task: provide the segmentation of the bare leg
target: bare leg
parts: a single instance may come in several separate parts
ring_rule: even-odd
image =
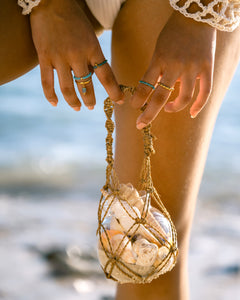
[[[0,52],[0,85],[17,78],[30,70],[38,64],[37,55],[33,43],[31,33],[29,16],[23,16],[21,13],[21,8],[17,4],[17,0],[1,0],[0,19],[0,39],[1,43]],[[101,32],[101,26],[91,13],[84,1],[78,0],[79,4],[82,8],[95,30],[97,34]]]
[[[177,227],[180,253],[177,265],[172,272],[164,275],[150,284],[142,285],[125,284],[118,286],[117,299],[146,300],[185,300],[189,299],[188,290],[188,284],[187,263],[189,238],[196,200],[213,129],[219,108],[239,60],[240,50],[240,28],[232,33],[218,33],[213,92],[207,105],[196,119],[191,119],[187,109],[177,113],[170,114],[165,112],[161,112],[153,125],[153,132],[157,139],[155,143],[156,154],[152,158],[152,172],[155,186],[159,192]],[[167,0],[162,1],[152,0],[128,0],[121,10],[113,28],[112,45],[112,65],[118,81],[126,85],[136,86],[144,73],[150,61],[158,35],[172,12]],[[136,184],[139,177],[139,173],[143,157],[142,136],[135,128],[136,119],[139,112],[134,111],[127,102],[123,106],[116,108],[117,137],[116,146],[116,168],[121,181]]]

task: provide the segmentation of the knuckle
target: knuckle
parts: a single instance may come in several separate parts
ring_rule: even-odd
[[[209,85],[205,87],[203,93],[205,96],[209,96],[212,90],[212,86],[210,85]]]
[[[49,82],[50,81],[44,78],[42,78],[41,83],[42,81],[42,86],[45,91],[49,91],[52,90],[52,84]]]
[[[142,121],[146,124],[148,124],[152,122],[153,118],[150,114],[146,114],[142,119]]]
[[[184,104],[186,104],[190,102],[192,98],[192,96],[190,95],[186,95],[182,97],[181,102]]]
[[[112,85],[114,84],[114,81],[112,75],[108,73],[104,72],[102,77],[102,81],[104,85],[109,85],[107,86]]]
[[[137,95],[142,98],[144,98],[144,99],[148,97],[150,93],[150,91],[148,91],[152,88],[146,86],[142,84],[140,84],[137,89]]]
[[[67,96],[71,96],[75,93],[73,93],[73,89],[72,86],[64,85],[61,89],[63,94]]]
[[[203,62],[203,69],[209,71],[213,70],[212,69],[212,60],[210,59],[205,59]]]

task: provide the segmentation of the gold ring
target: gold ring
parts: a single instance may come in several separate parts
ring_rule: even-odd
[[[170,87],[160,82],[156,83],[163,88],[169,90],[170,91],[174,91],[174,87]]]
[[[80,80],[76,80],[75,78],[75,82],[78,84],[81,84],[82,86],[82,91],[83,95],[86,95],[87,92],[86,85],[92,81],[92,78],[88,79],[90,80],[84,80],[86,81]]]
[[[85,85],[91,82],[92,79],[86,81],[82,81],[76,80],[74,81],[78,84]]]

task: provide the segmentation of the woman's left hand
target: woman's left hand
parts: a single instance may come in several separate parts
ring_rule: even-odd
[[[174,11],[158,38],[152,59],[148,69],[142,78],[142,80],[155,86],[156,90],[140,82],[135,92],[131,99],[131,103],[134,108],[140,108],[149,100],[147,107],[137,120],[137,128],[141,129],[154,120],[164,106],[165,112],[176,112],[184,109],[192,101],[197,79],[200,81],[200,88],[196,99],[190,109],[190,113],[193,118],[200,112],[208,100],[212,87],[212,81],[214,64],[216,41],[216,29],[206,24],[187,18],[178,12]],[[170,88],[174,86],[177,81],[180,81],[180,87],[179,94],[174,101],[167,103],[171,91],[157,84],[160,81],[166,86]]]

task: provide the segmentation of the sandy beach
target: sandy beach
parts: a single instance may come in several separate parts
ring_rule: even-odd
[[[0,199],[0,253],[1,261],[0,284],[0,299],[9,300],[40,300],[44,299],[59,300],[64,299],[73,300],[77,299],[102,300],[114,299],[115,283],[105,278],[97,260],[96,251],[96,222],[97,202],[90,199],[39,199],[39,201],[18,197],[10,198],[1,194]],[[221,300],[238,299],[240,290],[239,284],[240,280],[240,262],[239,257],[240,235],[239,202],[232,203],[231,207],[223,201],[212,201],[208,203],[199,200],[191,239],[189,268],[190,272],[191,299],[196,300],[204,299],[208,300],[213,299]]]

